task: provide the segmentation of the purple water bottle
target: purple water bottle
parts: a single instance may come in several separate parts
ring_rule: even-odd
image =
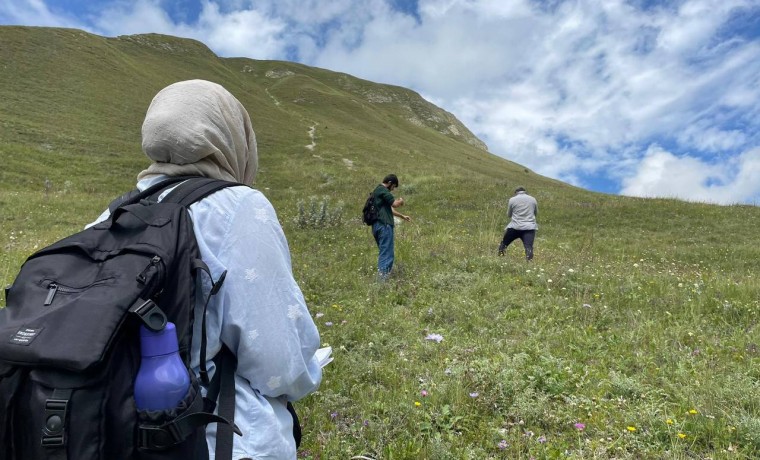
[[[178,343],[175,324],[168,322],[163,330],[156,332],[149,329],[144,326],[140,326],[141,356],[141,363],[134,386],[134,395],[137,408],[144,410],[167,410],[177,407],[189,389],[190,383],[189,374],[178,353]]]

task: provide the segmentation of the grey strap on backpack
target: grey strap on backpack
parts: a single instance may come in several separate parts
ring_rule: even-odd
[[[213,412],[217,407],[219,416],[234,422],[235,406],[235,373],[237,365],[237,359],[225,344],[213,360],[216,366],[216,370],[208,388],[206,400],[207,404],[206,411]],[[215,458],[222,460],[228,460],[232,459],[234,431],[233,426],[220,424],[217,428]]]

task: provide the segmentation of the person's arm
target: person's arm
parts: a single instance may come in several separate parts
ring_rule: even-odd
[[[238,361],[237,373],[248,381],[253,389],[268,397],[285,397],[293,402],[316,390],[321,380],[321,368],[314,354],[320,343],[318,331],[306,306],[303,295],[292,275],[289,249],[275,212],[270,203],[258,191],[247,195],[232,217],[231,227],[219,256],[229,272],[220,293],[223,297],[222,340],[236,354]]]
[[[405,202],[403,198],[399,197],[400,198],[395,199],[391,206],[391,211],[393,215],[401,218],[405,220],[406,221],[411,221],[411,220],[410,216],[406,215],[403,214],[396,210],[396,208],[403,206]]]
[[[393,215],[403,219],[406,221],[411,221],[411,217],[407,215],[402,214],[392,207],[391,210]]]

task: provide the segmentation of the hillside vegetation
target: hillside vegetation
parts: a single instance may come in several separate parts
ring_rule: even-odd
[[[760,454],[760,351],[757,320],[760,309],[759,208],[631,198],[593,193],[540,176],[519,165],[489,153],[484,144],[451,115],[407,89],[366,81],[344,74],[287,62],[218,57],[200,42],[155,34],[106,38],[71,29],[0,27],[0,282],[9,285],[27,255],[91,222],[113,197],[134,186],[135,175],[149,163],[140,150],[140,126],[151,97],[168,83],[196,77],[220,83],[237,96],[250,112],[258,139],[260,168],[255,184],[274,204],[290,244],[294,271],[325,343],[334,347],[335,361],[328,366],[320,390],[297,404],[304,427],[303,457],[324,460],[360,456],[375,459],[597,458],[757,458]],[[397,265],[391,281],[381,284],[375,278],[376,249],[368,228],[358,219],[366,194],[389,172],[398,173],[411,222],[397,225]],[[495,251],[506,223],[506,201],[517,184],[525,186],[540,202],[535,262],[526,265],[519,242],[499,258]]]

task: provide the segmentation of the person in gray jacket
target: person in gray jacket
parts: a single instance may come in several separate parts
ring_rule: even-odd
[[[510,198],[508,205],[507,216],[511,219],[505,230],[505,233],[498,249],[498,256],[504,256],[506,247],[516,239],[521,239],[525,250],[525,255],[527,262],[533,259],[533,244],[538,226],[536,220],[538,209],[537,202],[535,198],[527,194],[525,187],[517,187],[514,196]]]

